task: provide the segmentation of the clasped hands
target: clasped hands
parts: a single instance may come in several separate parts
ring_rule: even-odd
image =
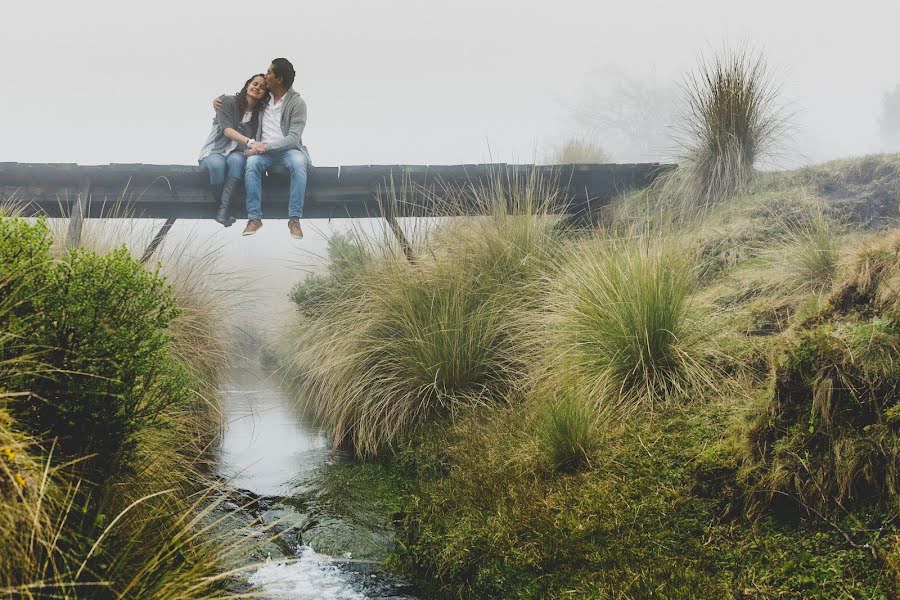
[[[252,156],[266,153],[268,149],[266,144],[262,142],[255,142],[251,148],[244,150],[244,155],[248,157]]]

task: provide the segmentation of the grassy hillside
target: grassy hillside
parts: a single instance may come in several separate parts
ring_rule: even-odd
[[[293,363],[335,441],[401,472],[415,491],[406,496],[396,566],[434,585],[433,594],[446,597],[709,598],[895,598],[900,592],[900,538],[898,534],[900,334],[898,327],[900,156],[874,156],[781,173],[759,174],[716,201],[684,209],[664,186],[622,198],[599,231],[562,231],[534,193],[514,210],[493,210],[476,219],[446,221],[419,244],[415,264],[379,240],[334,239],[330,275],[298,286],[293,296],[304,324]],[[511,206],[497,189],[494,206]]]

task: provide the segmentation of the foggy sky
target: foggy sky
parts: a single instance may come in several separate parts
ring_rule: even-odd
[[[783,103],[797,116],[794,137],[779,163],[794,165],[886,149],[877,129],[883,93],[900,83],[900,2],[872,0],[845,2],[803,0],[677,1],[670,0],[517,2],[397,0],[376,1],[306,0],[255,2],[167,0],[149,2],[86,0],[74,2],[4,2],[0,43],[3,121],[0,161],[37,162],[194,164],[212,123],[211,99],[220,93],[235,93],[252,73],[264,72],[273,57],[288,57],[298,70],[295,87],[308,102],[309,120],[304,139],[316,165],[387,164],[449,164],[496,161],[529,162],[546,157],[550,147],[585,132],[594,110],[609,109],[622,77],[663,90],[667,99],[701,54],[741,44],[763,51],[783,91]],[[285,293],[311,266],[320,265],[328,233],[347,224],[306,221],[304,241],[291,240],[281,215],[266,214],[265,226],[255,237],[241,238],[240,225],[224,230],[212,221],[178,221],[169,237],[222,247],[224,270],[248,273],[246,287],[259,296],[237,319],[251,324],[268,318],[274,307],[288,308]],[[638,157],[600,130],[595,137],[616,160],[656,160],[666,149],[654,148]]]
[[[151,2],[85,0],[78,2],[5,2],[0,68],[5,122],[0,161],[40,162],[193,164],[211,125],[210,100],[220,92],[236,92],[248,75],[265,70],[272,57],[287,56],[299,71],[295,85],[309,104],[309,120],[305,138],[315,164],[450,164],[493,160],[527,162],[545,155],[548,147],[580,132],[573,110],[600,90],[611,87],[616,72],[645,79],[652,71],[660,85],[679,81],[701,53],[741,42],[763,50],[783,87],[783,97],[797,115],[798,128],[790,151],[796,163],[881,150],[877,128],[882,94],[900,83],[900,2],[872,0],[845,2],[773,0],[742,1],[612,1],[500,2],[461,0],[430,2],[425,0],[265,2],[159,0]]]

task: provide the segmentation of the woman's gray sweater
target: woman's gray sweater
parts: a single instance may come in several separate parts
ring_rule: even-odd
[[[248,123],[242,123],[244,113],[239,109],[236,95],[230,95],[222,97],[222,104],[215,116],[209,136],[202,149],[198,161],[214,153],[225,154],[234,143],[223,134],[225,128],[232,128],[244,135],[251,138],[257,136],[259,116],[256,112]],[[238,144],[234,149],[242,151],[246,149],[246,145]]]

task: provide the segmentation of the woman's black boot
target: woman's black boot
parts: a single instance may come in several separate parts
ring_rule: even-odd
[[[218,211],[218,207],[221,199],[223,188],[224,190],[224,183],[222,184],[210,184],[210,188],[214,201],[216,204],[216,211]]]
[[[232,198],[240,182],[239,179],[230,177],[226,179],[219,202],[215,220],[226,227],[231,226],[235,221],[231,216],[231,208]]]

